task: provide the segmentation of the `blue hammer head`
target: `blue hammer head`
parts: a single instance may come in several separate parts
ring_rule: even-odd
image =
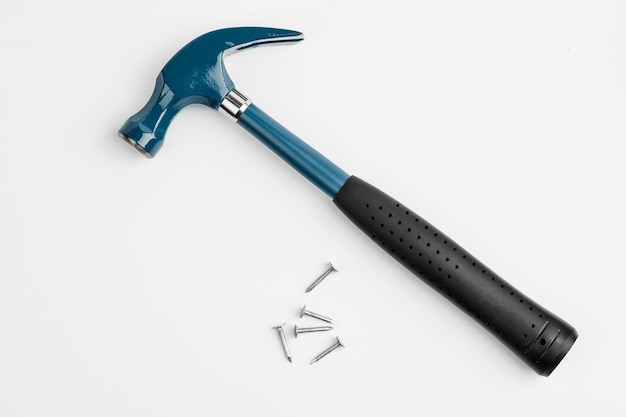
[[[303,37],[302,33],[289,30],[259,27],[238,27],[218,30],[204,34],[187,44],[167,63],[157,78],[154,91],[148,102],[139,112],[128,119],[119,131],[119,135],[144,155],[152,158],[162,146],[166,131],[173,117],[185,106],[196,103],[206,105],[216,111],[224,99],[234,88],[234,84],[228,75],[223,62],[224,57],[245,49],[262,45],[301,41]]]

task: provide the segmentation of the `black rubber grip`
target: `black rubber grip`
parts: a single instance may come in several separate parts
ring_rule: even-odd
[[[521,358],[540,375],[548,376],[560,362],[577,338],[577,332],[573,327],[523,294],[504,280],[444,234],[407,208],[381,191],[359,178],[351,176],[333,200],[338,208],[365,233],[388,253],[441,294],[484,326]]]

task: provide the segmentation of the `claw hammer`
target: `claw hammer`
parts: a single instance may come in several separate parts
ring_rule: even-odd
[[[224,113],[263,143],[330,197],[338,208],[359,228],[391,256],[487,329],[540,375],[549,376],[572,346],[578,335],[573,327],[516,289],[447,236],[408,208],[358,177],[348,174],[270,117],[236,89],[224,66],[224,57],[255,46],[298,42],[303,39],[302,33],[283,29],[256,27],[236,27],[209,32],[188,43],[169,61],[158,75],[154,92],[145,106],[121,127],[119,135],[141,153],[151,159],[161,147],[170,121],[181,109],[190,104],[199,103]]]

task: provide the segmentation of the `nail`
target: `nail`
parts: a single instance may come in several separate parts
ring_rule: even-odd
[[[277,330],[278,333],[282,343],[285,354],[289,362],[292,362],[292,358],[290,350],[288,346],[283,327],[286,325],[282,324],[272,328]]]
[[[317,313],[315,313],[306,309],[306,305],[304,305],[300,313],[300,318],[301,318],[305,315],[324,321],[328,323],[334,324],[336,322],[332,319],[324,316]]]
[[[315,363],[333,351],[339,347],[346,347],[342,343],[338,336],[337,338],[337,342],[333,345],[327,349],[322,352],[314,358],[312,360],[309,364],[313,364]]]
[[[308,333],[317,332],[328,331],[333,330],[333,327],[329,326],[313,327],[303,328],[296,325],[294,325],[294,334],[297,339],[298,334],[303,333]]]
[[[317,285],[325,279],[330,273],[334,272],[338,272],[338,270],[334,268],[334,266],[329,261],[329,268],[310,285],[305,291],[305,293],[307,293],[314,289]]]

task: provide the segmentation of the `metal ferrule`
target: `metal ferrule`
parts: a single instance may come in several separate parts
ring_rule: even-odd
[[[220,105],[218,111],[228,116],[232,120],[236,122],[243,113],[247,108],[251,102],[249,99],[235,89],[233,88],[226,96]]]

